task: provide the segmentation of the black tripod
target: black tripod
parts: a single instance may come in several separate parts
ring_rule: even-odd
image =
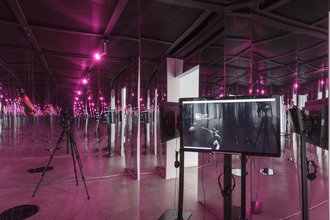
[[[82,163],[80,159],[80,157],[74,135],[73,127],[72,125],[73,119],[69,117],[66,117],[61,119],[63,130],[52,153],[48,162],[43,172],[35,190],[32,196],[33,197],[34,197],[44,176],[44,175],[48,168],[57,150],[60,149],[59,145],[61,141],[62,141],[65,134],[67,134],[67,143],[69,143],[71,147],[71,153],[73,162],[74,170],[75,175],[76,185],[78,185],[78,180],[76,168],[76,159],[78,162],[78,164],[82,178],[84,184],[88,199],[90,198],[83,173],[82,168]]]
[[[254,144],[254,147],[256,147],[258,142],[259,137],[262,131],[263,141],[263,147],[264,149],[267,145],[268,147],[270,142],[269,133],[269,125],[272,130],[272,134],[276,134],[274,125],[268,115],[268,111],[271,110],[270,107],[270,106],[267,102],[266,104],[262,103],[261,102],[260,106],[258,102],[258,108],[257,112],[259,117],[262,113],[263,114],[262,118],[258,131]],[[277,143],[280,141],[276,138]]]

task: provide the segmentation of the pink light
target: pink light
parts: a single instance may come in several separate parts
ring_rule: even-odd
[[[101,102],[103,99],[104,101],[104,97],[100,97]]]
[[[101,55],[99,53],[95,53],[94,56],[95,60],[100,60],[101,59]]]
[[[3,95],[0,95],[0,98],[3,98]]]
[[[143,101],[143,98],[140,98],[140,101]]]
[[[295,89],[299,88],[298,87],[298,83],[295,83],[294,86]]]
[[[252,89],[250,87],[249,92],[251,95],[252,93]]]
[[[321,85],[324,85],[324,80],[321,80]],[[1,98],[2,98],[2,97],[1,96]]]
[[[133,98],[135,95],[133,92],[132,94]]]
[[[265,92],[262,88],[261,93],[263,96],[265,93]]]
[[[83,79],[82,82],[82,83],[86,85],[88,82],[88,80],[87,79]]]
[[[256,92],[259,93],[259,89],[257,89]]]
[[[91,100],[91,97],[89,95],[88,100]]]
[[[78,95],[81,95],[82,93],[79,89],[77,92]]]
[[[221,93],[219,96],[221,98],[225,96]]]
[[[78,100],[80,98],[76,97],[75,96],[75,100]]]

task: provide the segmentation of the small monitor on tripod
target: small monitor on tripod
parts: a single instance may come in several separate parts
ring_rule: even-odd
[[[183,149],[186,151],[203,151],[210,152],[215,151],[227,153],[240,153],[248,155],[271,156],[276,157],[280,157],[280,119],[279,96],[264,97],[243,97],[231,97],[220,99],[194,99],[184,98],[180,99],[180,105],[181,109],[180,113],[181,123],[181,137],[183,140]]]
[[[324,98],[326,99],[322,99],[309,101],[305,103],[305,107],[303,109],[305,116],[309,123],[306,127],[306,141],[309,143],[313,144],[322,148],[328,150],[328,98]]]

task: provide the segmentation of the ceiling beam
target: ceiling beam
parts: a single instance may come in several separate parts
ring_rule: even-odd
[[[30,24],[30,26],[33,30],[37,30],[53,32],[58,33],[73,35],[75,35],[83,37],[98,37],[103,38],[104,36],[103,34],[99,33],[84,32],[80,31],[64,29],[60,28],[50,27],[35,25]],[[120,35],[109,35],[108,38],[111,39],[115,39],[126,40],[130,41],[139,42],[139,39],[135,37],[124,36]],[[168,45],[172,45],[172,42],[141,36],[141,40],[151,42]],[[10,21],[0,20],[0,24],[9,25],[11,26],[20,27],[20,24],[16,22]]]
[[[10,73],[13,77],[20,85],[21,86],[23,85],[22,81],[17,77],[16,72],[16,71],[9,66],[5,61],[0,58],[0,67],[4,69],[6,72]]]
[[[178,6],[182,6],[184,7],[196,9],[208,11],[217,11],[222,12],[224,8],[224,5],[222,4],[218,4],[206,2],[197,1],[195,0],[155,0],[166,4],[170,4]]]
[[[242,0],[243,1],[232,3],[226,4],[225,9],[226,14],[236,10],[238,9],[245,8],[251,8],[252,4],[252,1]]]
[[[304,34],[310,36],[316,37],[322,39],[328,39],[328,30],[323,28],[313,26],[309,24],[305,24],[305,23],[290,19],[287,18],[282,16],[269,13],[258,10],[254,10],[252,13],[252,18],[259,22],[284,30],[292,32]]]
[[[31,28],[28,23],[23,11],[19,4],[17,0],[7,0],[7,2],[20,24],[22,29],[24,30],[24,34],[26,34],[28,39],[31,43],[34,49],[38,52],[42,52],[42,51],[33,33]],[[43,54],[38,54],[38,56],[44,68],[48,74],[52,79],[58,88],[58,84],[45,58]]]
[[[263,3],[265,7],[265,8],[261,10],[266,11],[270,11],[275,9],[285,4],[286,4],[292,0],[278,0],[274,1],[276,0],[271,1],[275,3],[272,3],[268,6],[265,5],[265,2],[269,1],[268,2],[271,0],[263,0],[265,1],[261,2],[259,6],[262,7],[263,7]]]
[[[193,24],[189,26],[189,28],[184,31],[171,45],[172,46],[168,47],[166,51],[161,55],[159,59],[159,63],[156,65],[155,66],[152,71],[148,81],[148,85],[157,72],[158,69],[162,60],[166,58],[173,49],[175,48],[185,39],[199,26],[203,23],[208,16],[210,16],[211,12],[203,12],[193,23]]]
[[[219,16],[214,19],[208,23],[206,27],[200,32],[198,33],[189,41],[182,47],[178,50],[176,51],[175,55],[179,57],[185,57],[188,55],[192,56],[190,55],[199,48],[201,49],[204,48],[208,45],[210,45],[210,40],[212,40],[216,39],[220,35],[216,33],[224,27],[224,20],[222,16]],[[207,40],[209,42],[204,42]],[[220,32],[223,33],[223,31]]]

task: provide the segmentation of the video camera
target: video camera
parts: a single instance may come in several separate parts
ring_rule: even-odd
[[[62,128],[67,129],[69,129],[70,128],[72,124],[73,118],[72,114],[69,113],[71,112],[67,109],[63,110],[62,110],[60,114],[61,122],[61,124]]]

